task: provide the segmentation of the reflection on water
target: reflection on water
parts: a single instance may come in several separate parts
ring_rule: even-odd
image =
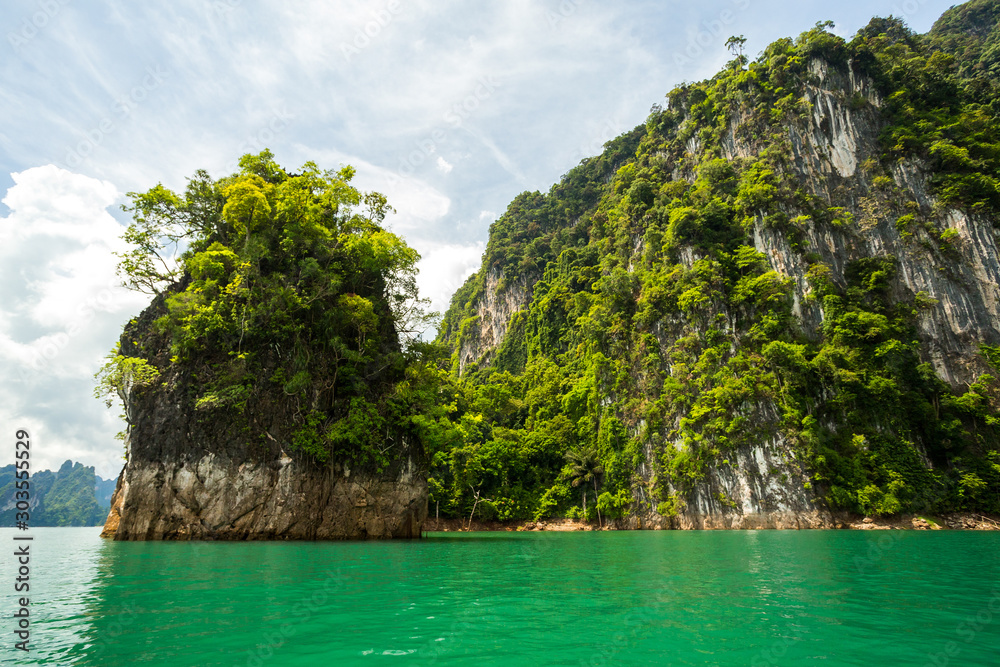
[[[99,540],[99,529],[38,529],[32,548],[33,651],[29,665],[351,665],[383,660],[413,664],[657,664],[690,665],[737,664],[924,664],[954,640],[960,651],[950,664],[990,664],[1000,639],[1000,579],[1000,533],[899,533],[888,542],[869,532],[824,531],[440,534],[421,541],[366,543],[118,543]],[[959,624],[984,610],[992,619],[960,634]],[[0,532],[10,545],[11,530]]]

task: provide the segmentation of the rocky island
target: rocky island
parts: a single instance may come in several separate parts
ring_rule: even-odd
[[[426,469],[420,431],[410,417],[422,410],[418,343],[405,350],[399,336],[414,311],[413,265],[418,255],[379,225],[388,207],[383,196],[351,187],[352,169],[324,173],[309,163],[297,174],[287,174],[268,152],[242,159],[240,173],[216,182],[200,171],[180,196],[159,185],[146,193],[132,193],[135,221],[126,234],[135,249],[122,257],[121,270],[131,286],[156,294],[149,307],[125,328],[119,344],[100,373],[98,395],[121,398],[128,429],[123,434],[127,456],[103,535],[120,540],[167,539],[321,539],[419,537],[427,506]],[[165,252],[180,243],[186,246],[176,270],[166,261]]]

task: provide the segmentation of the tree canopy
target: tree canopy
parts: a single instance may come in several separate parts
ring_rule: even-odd
[[[264,437],[283,432],[294,447],[325,461],[332,457],[385,464],[420,407],[412,404],[418,388],[411,382],[426,346],[415,338],[429,325],[415,286],[417,252],[381,225],[391,207],[380,192],[363,193],[351,185],[354,169],[322,170],[311,161],[292,174],[277,164],[271,151],[241,157],[239,172],[214,181],[205,171],[197,171],[181,194],[159,184],[145,192],[129,193],[133,221],[123,236],[133,247],[120,255],[119,271],[126,286],[153,294],[154,322],[146,329],[134,322],[127,327],[121,351],[113,353],[99,377],[101,395],[113,394],[141,368],[146,379],[176,368],[197,379],[194,406],[201,414],[224,410],[247,421],[246,429]],[[250,413],[272,415],[268,425]]]

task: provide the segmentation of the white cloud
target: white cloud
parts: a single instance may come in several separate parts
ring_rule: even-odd
[[[104,477],[117,474],[120,463],[120,445],[112,436],[122,426],[107,419],[101,405],[91,397],[92,375],[120,333],[121,325],[144,306],[148,298],[122,289],[116,276],[114,251],[123,249],[122,228],[107,210],[120,196],[112,184],[48,165],[11,174],[15,184],[3,199],[11,213],[0,220],[0,375],[8,380],[0,388],[0,422],[29,425],[46,434],[44,445],[33,451],[33,466],[38,469],[60,465],[67,457],[95,466]]]
[[[438,168],[443,172],[448,173],[452,171],[453,165],[449,163],[442,157],[438,156],[436,163]]]
[[[0,239],[6,242],[41,236],[61,236],[85,243],[106,238],[111,225],[118,226],[111,216],[99,216],[83,221],[78,217],[81,211],[104,211],[119,195],[113,184],[66,171],[50,164],[10,175],[16,184],[2,200],[12,211],[17,211],[19,215],[6,218],[0,227]],[[32,224],[22,224],[28,220]]]
[[[388,179],[381,187],[373,188],[383,192],[397,212],[388,221],[398,231],[406,231],[423,227],[427,223],[436,222],[448,214],[451,206],[450,199],[424,182],[416,179],[407,178],[403,179]]]
[[[431,300],[432,309],[443,313],[448,307],[452,295],[480,266],[485,245],[481,242],[469,245],[445,244],[415,240],[410,243],[421,253],[421,259],[418,265],[419,272],[418,280],[421,296]]]

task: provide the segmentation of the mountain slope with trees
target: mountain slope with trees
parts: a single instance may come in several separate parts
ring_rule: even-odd
[[[32,473],[30,480],[29,525],[36,527],[63,526],[100,526],[107,516],[110,503],[109,485],[113,488],[115,480],[104,480],[95,474],[94,468],[67,461],[56,471],[43,470]],[[13,464],[0,468],[0,523],[5,526],[14,526],[18,511],[16,507],[15,468]]]
[[[994,90],[993,42],[1000,2],[978,1],[948,10],[928,35],[914,34],[898,19],[875,18],[849,41],[835,36],[824,22],[794,39],[777,40],[752,61],[734,47],[734,59],[712,79],[675,88],[639,128],[609,143],[603,155],[583,161],[547,193],[523,193],[493,225],[482,268],[455,294],[438,337],[452,353],[447,416],[437,418],[430,480],[432,506],[444,516],[469,516],[475,502],[483,518],[514,520],[580,515],[625,526],[727,527],[828,525],[838,512],[868,515],[960,511],[1000,512],[1000,258],[1000,123]]]

